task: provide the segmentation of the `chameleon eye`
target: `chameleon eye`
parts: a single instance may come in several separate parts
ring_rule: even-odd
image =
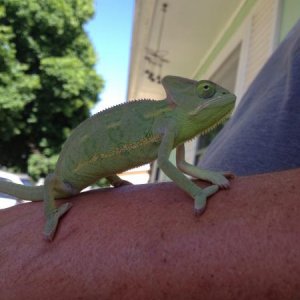
[[[216,89],[215,85],[211,82],[205,81],[203,81],[198,84],[197,89],[198,95],[202,98],[206,99],[211,97],[215,94],[216,90]]]

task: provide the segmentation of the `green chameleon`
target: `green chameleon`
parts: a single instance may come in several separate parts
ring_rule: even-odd
[[[165,174],[194,199],[195,214],[200,214],[204,211],[207,197],[217,192],[219,188],[229,188],[230,173],[202,170],[184,161],[184,143],[199,134],[204,134],[226,119],[233,109],[236,97],[225,89],[210,81],[196,81],[174,76],[166,76],[162,81],[167,97],[163,100],[158,101],[148,100],[134,101],[116,106],[98,113],[81,123],[71,134],[63,146],[54,173],[46,176],[44,186],[30,187],[7,182],[0,182],[0,192],[6,193],[22,199],[36,201],[43,199],[46,222],[44,232],[46,239],[52,240],[61,216],[65,214],[71,207],[71,203],[66,203],[57,208],[54,199],[67,197],[78,194],[81,190],[94,183],[101,178],[106,178],[115,187],[130,183],[119,178],[116,174],[157,159],[158,165]],[[211,182],[213,185],[202,189],[186,177],[183,173]],[[177,169],[169,160],[170,152],[176,147],[176,159]]]

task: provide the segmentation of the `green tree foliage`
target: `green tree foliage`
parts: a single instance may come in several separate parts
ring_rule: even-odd
[[[65,139],[73,128],[89,116],[90,109],[97,100],[97,95],[101,90],[103,83],[101,79],[94,70],[96,59],[95,53],[82,26],[93,16],[93,0],[1,0],[0,5],[0,164],[24,172],[29,172],[35,177],[43,176],[50,171]]]

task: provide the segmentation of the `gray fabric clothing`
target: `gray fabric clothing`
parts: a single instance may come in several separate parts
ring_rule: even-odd
[[[251,85],[239,104],[236,111],[230,120],[210,145],[200,161],[199,166],[206,169],[231,171],[238,175],[248,175],[282,170],[300,167],[300,20],[272,55]]]

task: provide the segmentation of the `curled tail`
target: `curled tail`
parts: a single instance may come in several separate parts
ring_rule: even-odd
[[[43,200],[43,196],[44,186],[27,186],[10,182],[2,181],[0,181],[0,192],[3,193],[16,197],[23,200],[39,201]]]

